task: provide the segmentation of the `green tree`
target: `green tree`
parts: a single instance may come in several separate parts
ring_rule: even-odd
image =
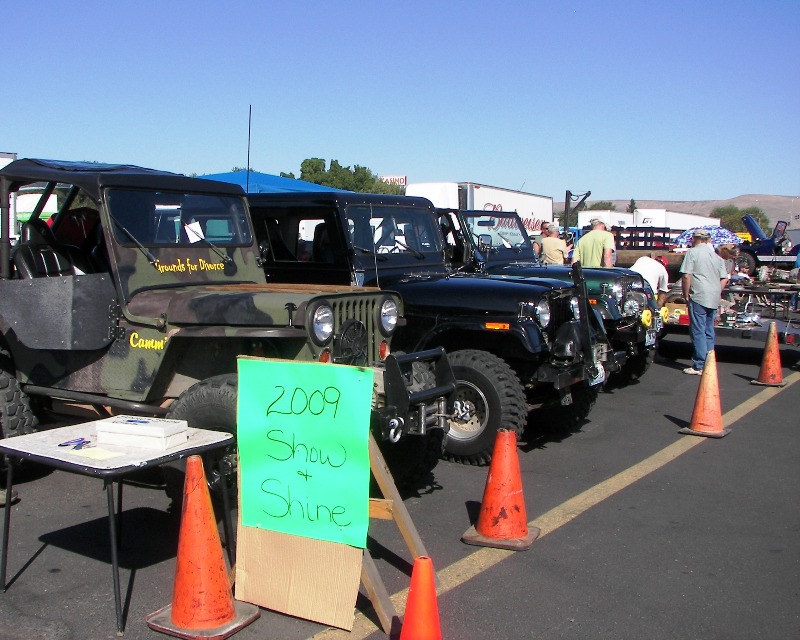
[[[720,225],[734,232],[745,232],[746,229],[741,220],[744,215],[751,215],[758,223],[767,236],[771,234],[771,226],[769,220],[764,212],[758,207],[749,207],[741,209],[734,205],[726,205],[726,206],[714,208],[711,212],[711,217],[720,217]]]
[[[638,208],[636,203],[634,199],[632,198],[629,203],[626,210],[627,213],[634,213],[637,209]]]
[[[608,201],[598,201],[585,208],[588,210],[608,210],[615,211],[615,206],[612,202]]]
[[[373,193],[399,195],[404,193],[403,187],[382,182],[378,176],[364,166],[356,165],[352,168],[343,166],[336,160],[331,160],[330,166],[326,169],[326,160],[318,158],[308,158],[301,163],[300,174],[300,179],[317,184],[334,188],[364,193]],[[294,174],[282,172],[280,176],[294,178]]]

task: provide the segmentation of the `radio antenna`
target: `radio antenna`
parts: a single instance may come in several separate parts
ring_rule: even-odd
[[[246,179],[246,193],[249,193],[250,161],[251,132],[252,112],[252,105],[253,104],[249,105],[248,124],[247,154]]]

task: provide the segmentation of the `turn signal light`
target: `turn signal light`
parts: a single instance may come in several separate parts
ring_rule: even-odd
[[[510,323],[494,322],[488,322],[484,324],[485,329],[489,330],[506,331],[510,330]]]
[[[331,353],[329,349],[324,349],[320,354],[318,361],[321,363],[327,363],[331,362]]]
[[[390,352],[390,348],[388,343],[384,340],[382,340],[379,346],[379,354],[380,360],[384,360],[388,356]]]

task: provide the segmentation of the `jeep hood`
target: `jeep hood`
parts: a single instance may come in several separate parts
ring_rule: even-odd
[[[192,325],[273,326],[289,325],[289,317],[302,320],[307,303],[313,299],[328,298],[352,294],[356,291],[379,293],[378,289],[333,285],[270,284],[238,284],[222,286],[213,285],[139,291],[126,307],[128,312],[141,318],[163,319],[170,325]]]
[[[569,285],[560,281],[552,281],[542,284],[522,278],[467,275],[458,275],[446,276],[439,275],[423,278],[402,278],[383,284],[400,293],[404,300],[406,311],[425,309],[444,311],[448,313],[467,313],[477,315],[507,315],[516,316],[521,302],[537,302],[545,292],[554,289],[570,289]]]

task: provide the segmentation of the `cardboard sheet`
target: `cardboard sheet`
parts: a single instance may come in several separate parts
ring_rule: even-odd
[[[235,598],[286,614],[348,630],[352,629],[360,578],[363,550],[346,545],[242,526],[240,521],[237,538]]]

